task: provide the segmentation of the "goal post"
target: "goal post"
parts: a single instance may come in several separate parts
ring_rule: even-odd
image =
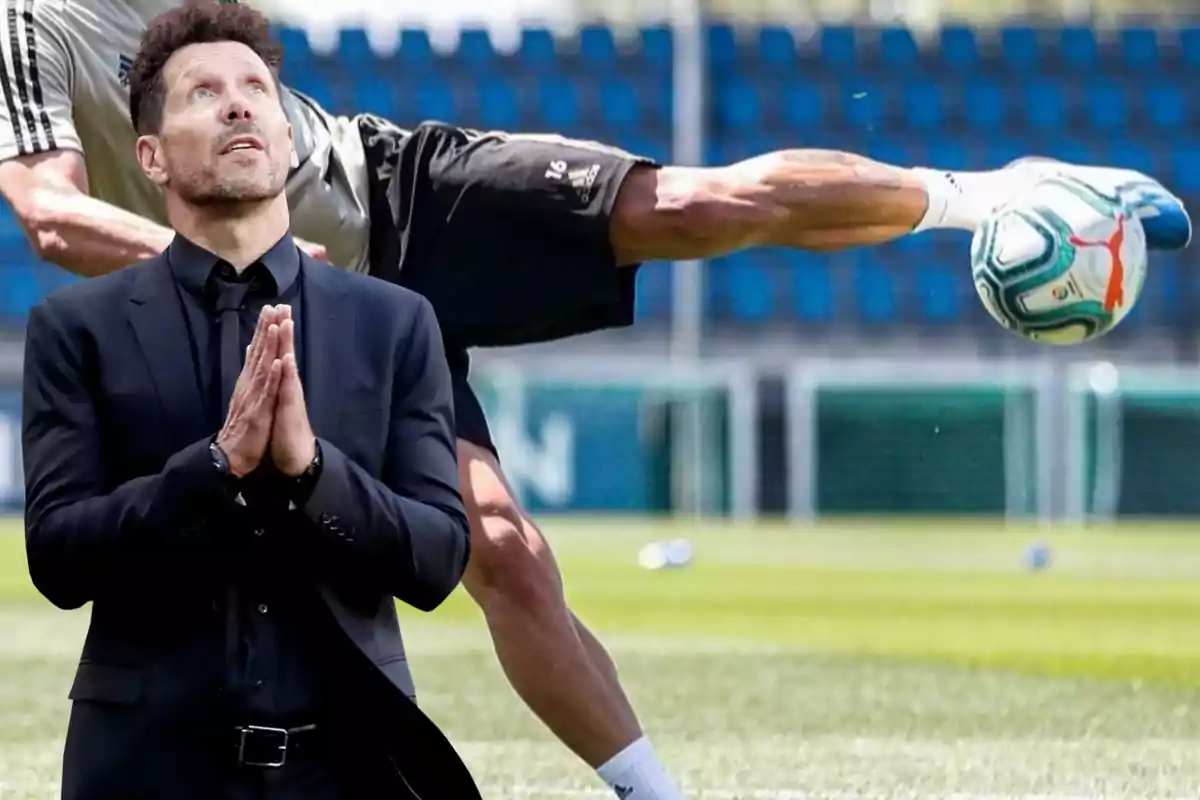
[[[1196,457],[1200,450],[1200,369],[1189,366],[1117,366],[1107,361],[1074,365],[1069,373],[1067,390],[1072,408],[1069,451],[1068,514],[1074,521],[1107,523],[1123,518],[1193,518],[1200,515],[1200,470],[1196,470]]]

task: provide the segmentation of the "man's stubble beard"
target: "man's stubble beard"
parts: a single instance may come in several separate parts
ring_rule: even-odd
[[[233,178],[221,178],[211,173],[192,176],[187,180],[177,182],[179,196],[189,204],[195,206],[212,208],[227,207],[231,212],[239,208],[272,200],[284,191],[286,183],[286,172],[272,167],[264,180]]]

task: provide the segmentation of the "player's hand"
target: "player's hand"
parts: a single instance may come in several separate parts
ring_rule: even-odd
[[[328,255],[327,250],[324,245],[310,242],[297,238],[294,239],[296,244],[303,252],[316,259],[328,262]]]
[[[284,366],[280,358],[280,329],[277,309],[267,305],[262,311],[243,367],[230,400],[227,417],[216,439],[229,461],[230,471],[238,478],[255,471],[268,449]]]
[[[308,417],[303,390],[298,371],[294,341],[294,326],[289,305],[279,306],[282,316],[279,328],[279,350],[282,369],[271,435],[270,448],[271,459],[279,471],[290,477],[298,477],[308,469],[316,456],[316,440]]]

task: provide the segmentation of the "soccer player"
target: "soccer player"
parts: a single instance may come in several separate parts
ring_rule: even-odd
[[[468,348],[547,341],[631,323],[635,267],[646,260],[703,258],[762,244],[822,251],[880,243],[930,228],[974,229],[988,212],[1039,173],[1063,171],[1123,192],[1140,211],[1150,247],[1169,250],[1187,245],[1192,228],[1181,203],[1155,181],[1134,172],[1026,160],[992,172],[959,172],[890,166],[848,153],[798,149],[771,153],[736,164],[710,168],[663,166],[611,147],[556,137],[478,132],[442,124],[424,124],[408,131],[376,116],[335,117],[295,91],[246,81],[225,85],[200,71],[190,76],[189,102],[208,108],[241,134],[254,129],[245,93],[277,91],[294,128],[295,164],[287,184],[295,232],[336,265],[397,282],[426,296],[437,310],[454,376],[461,480],[473,538],[466,587],[486,617],[500,663],[517,693],[557,736],[625,800],[681,797],[641,729],[606,650],[566,606],[559,572],[545,538],[512,496],[480,406],[467,381]],[[207,36],[257,45],[269,34],[264,19],[245,5],[169,0],[5,0],[8,12],[0,17],[0,190],[15,210],[38,256],[82,276],[101,274],[162,252],[171,240],[158,189],[145,179],[134,155],[137,136],[157,134],[163,87],[147,80],[162,32],[183,14],[208,16]]]

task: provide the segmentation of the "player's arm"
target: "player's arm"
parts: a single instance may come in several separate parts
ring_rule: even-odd
[[[652,260],[706,258],[753,246],[780,246],[822,251],[881,243],[909,234],[923,218],[929,203],[925,184],[914,172],[848,153],[819,150],[793,150],[771,153],[728,166],[710,168],[634,166],[622,181],[609,221],[609,235],[618,265],[630,265]]]
[[[0,17],[0,36],[13,46],[0,53],[2,88],[8,101],[0,104],[0,192],[11,205],[37,255],[80,275],[101,274],[161,252],[170,241],[171,233],[162,226],[90,197],[83,148],[75,126],[72,85],[73,63],[66,21],[57,3],[27,3],[23,26],[15,30],[16,16]]]
[[[104,274],[160,253],[169,245],[174,234],[170,229],[89,195],[85,160],[81,151],[61,148],[12,158],[0,164],[0,191],[13,208],[34,250],[40,258],[84,277]],[[140,176],[130,176],[130,180],[141,180]]]

